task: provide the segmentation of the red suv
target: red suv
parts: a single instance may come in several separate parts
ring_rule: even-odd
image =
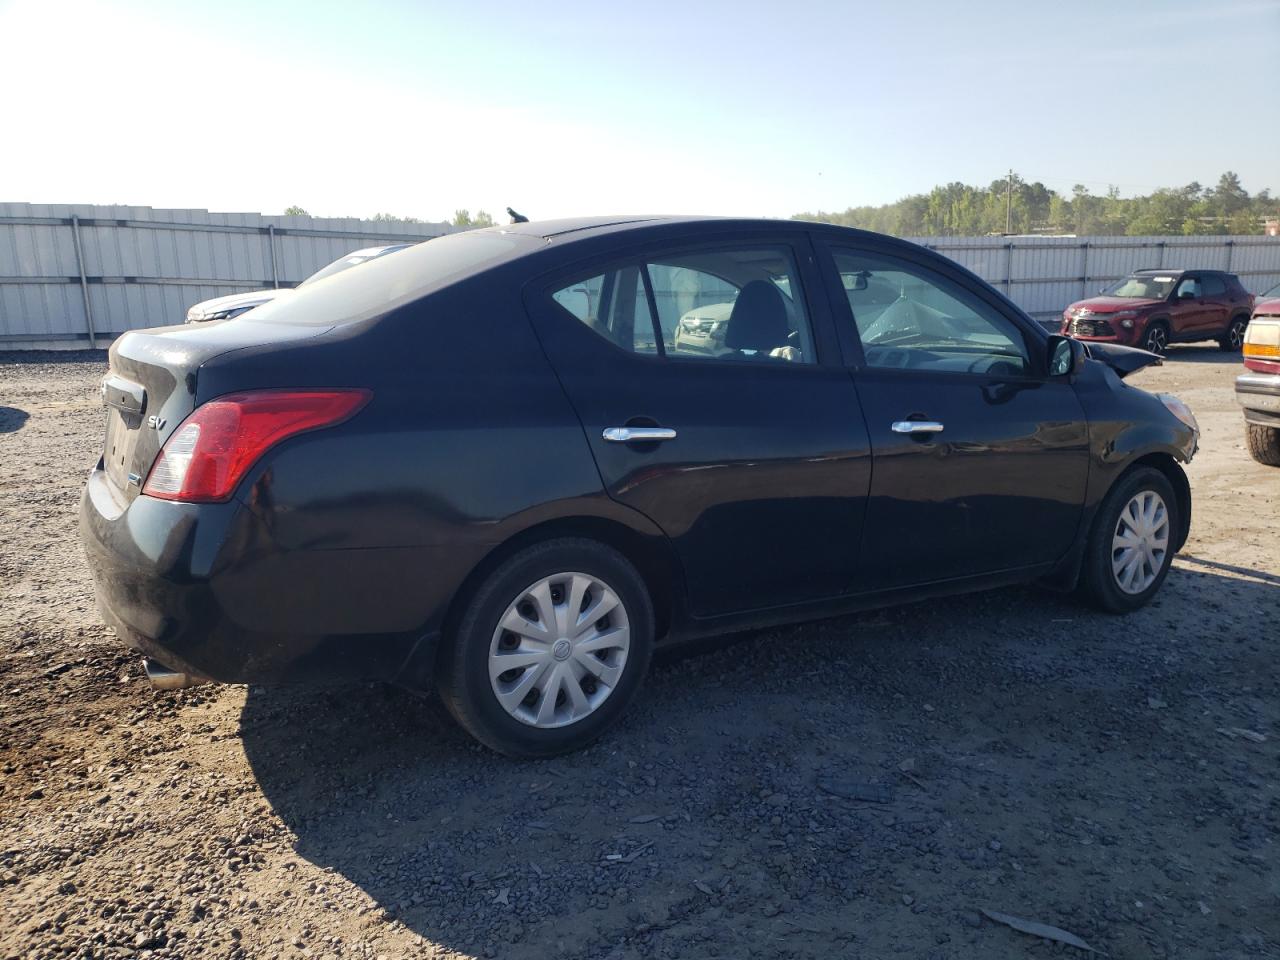
[[[1223,351],[1239,352],[1255,297],[1246,291],[1235,274],[1208,270],[1156,270],[1139,270],[1103,290],[1099,296],[1075,302],[1064,311],[1060,333],[1085,341],[1104,341],[1139,347],[1163,355],[1169,343],[1217,340]]]

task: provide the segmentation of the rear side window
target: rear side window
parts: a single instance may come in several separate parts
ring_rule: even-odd
[[[1203,295],[1207,297],[1216,297],[1225,296],[1226,292],[1226,285],[1221,277],[1211,275],[1207,275],[1202,279]]]
[[[812,363],[816,361],[810,324],[794,262],[787,248],[765,246],[740,249],[704,250],[667,257],[656,257],[585,278],[556,289],[552,295],[557,304],[598,335],[623,349],[675,358],[773,363]]]
[[[599,335],[624,349],[639,353],[657,354],[658,350],[653,319],[640,266],[632,265],[590,277],[556,291],[552,296],[558,304]]]

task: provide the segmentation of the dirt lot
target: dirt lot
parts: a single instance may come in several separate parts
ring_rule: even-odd
[[[621,728],[588,751],[550,762],[507,762],[470,743],[434,703],[375,686],[322,690],[229,687],[156,694],[96,616],[76,534],[76,506],[85,473],[98,454],[103,418],[96,391],[103,355],[0,357],[0,956],[7,957],[855,957],[1031,957],[1074,951],[990,921],[980,911],[999,911],[1066,929],[1114,957],[1280,957],[1280,666],[1280,472],[1249,461],[1230,387],[1238,365],[1210,348],[1185,347],[1135,381],[1182,395],[1203,425],[1202,452],[1189,468],[1196,506],[1191,538],[1154,606],[1124,619],[1104,616],[1035,589],[1012,589],[759,634],[660,666]],[[871,799],[851,801],[822,789],[851,782]]]

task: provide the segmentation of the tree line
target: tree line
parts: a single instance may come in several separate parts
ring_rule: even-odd
[[[1048,188],[1041,182],[1028,183],[1016,174],[993,181],[987,188],[954,182],[886,205],[851,207],[842,212],[797,213],[793,219],[834,223],[899,236],[967,236],[1015,233],[1142,236],[1146,235],[1261,234],[1265,220],[1280,217],[1280,203],[1267,188],[1251,196],[1243,187],[1237,174],[1228,170],[1212,188],[1196,182],[1180,187],[1158,189],[1144,196],[1120,197],[1118,188],[1112,187],[1103,195],[1092,194],[1083,184],[1075,184],[1069,197]]]
[[[488,227],[496,225],[494,218],[484,210],[480,210],[473,216],[468,209],[462,208],[456,210],[450,222],[452,226],[463,227]],[[369,218],[375,222],[389,222],[417,224],[427,222],[420,218],[409,216],[400,216],[388,213],[378,213]],[[293,215],[310,216],[309,212],[300,206],[294,205],[285,209],[284,215]]]

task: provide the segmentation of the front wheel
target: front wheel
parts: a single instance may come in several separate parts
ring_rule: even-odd
[[[546,757],[578,749],[595,739],[617,720],[639,688],[651,658],[654,638],[654,616],[646,585],[632,564],[611,548],[587,539],[563,538],[531,546],[506,559],[477,589],[443,649],[438,681],[444,703],[461,725],[480,742],[505,755],[522,758]]]
[[[1247,318],[1237,318],[1232,320],[1227,332],[1217,341],[1221,350],[1226,352],[1237,353],[1241,351],[1248,322]]]
[[[1167,329],[1161,322],[1150,324],[1143,338],[1142,348],[1150,352],[1162,356],[1166,354],[1169,341],[1169,334]]]
[[[1253,459],[1262,464],[1272,466],[1280,466],[1280,427],[1273,427],[1250,423],[1246,423],[1246,438],[1249,451]]]
[[[1119,480],[1100,505],[1086,548],[1080,586],[1082,593],[1095,605],[1106,611],[1118,613],[1136,610],[1148,603],[1162,585],[1171,564],[1173,553],[1172,545],[1179,522],[1177,499],[1171,485],[1163,473],[1153,468],[1141,468]]]

